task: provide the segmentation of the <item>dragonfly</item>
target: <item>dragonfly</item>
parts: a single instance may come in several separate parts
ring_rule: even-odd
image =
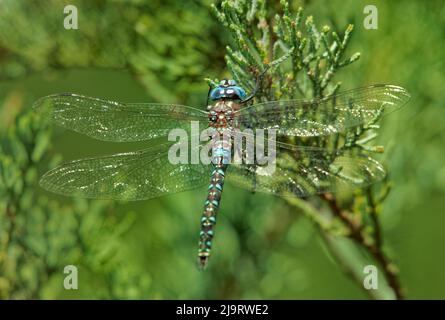
[[[306,197],[327,192],[337,192],[346,188],[362,188],[385,178],[385,171],[381,164],[365,154],[345,152],[341,149],[335,150],[276,141],[276,167],[273,173],[264,173],[263,165],[241,163],[232,165],[229,158],[231,146],[219,140],[207,142],[211,163],[171,163],[168,156],[174,141],[159,144],[140,150],[72,161],[62,164],[44,174],[40,180],[40,185],[48,191],[63,195],[99,199],[134,200],[147,200],[208,185],[207,195],[201,217],[198,250],[198,267],[204,269],[207,265],[212,249],[216,220],[225,181],[245,189],[282,196]],[[409,99],[409,93],[402,87],[386,84],[377,84],[341,92],[318,99],[306,99],[249,103],[255,96],[259,87],[257,78],[257,86],[250,95],[235,80],[223,80],[217,85],[210,87],[205,110],[185,105],[157,103],[124,103],[74,94],[55,94],[41,98],[34,104],[37,109],[49,108],[51,120],[58,125],[101,141],[124,142],[146,141],[168,136],[171,130],[180,128],[190,132],[190,121],[195,121],[204,127],[212,129],[217,136],[232,133],[236,130],[257,129],[273,130],[280,136],[313,138],[341,133],[351,128],[366,124],[403,106]],[[204,148],[201,144],[191,152]]]

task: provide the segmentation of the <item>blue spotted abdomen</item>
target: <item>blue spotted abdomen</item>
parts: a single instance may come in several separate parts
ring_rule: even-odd
[[[216,217],[219,207],[224,184],[225,173],[230,159],[230,149],[223,148],[222,145],[215,145],[212,149],[212,161],[213,171],[211,175],[211,180],[208,189],[208,194],[204,206],[204,211],[201,218],[201,227],[199,241],[198,257],[201,270],[206,266],[211,252],[212,242],[214,235],[214,227],[216,223]]]

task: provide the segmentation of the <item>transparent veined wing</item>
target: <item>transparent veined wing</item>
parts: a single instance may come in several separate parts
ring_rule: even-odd
[[[205,185],[210,181],[211,167],[199,164],[172,164],[168,158],[168,150],[172,144],[168,143],[138,151],[118,154],[101,157],[77,160],[63,164],[48,172],[40,179],[40,184],[44,189],[56,193],[69,196],[78,196],[87,198],[129,200],[143,200],[192,189]]]
[[[378,84],[366,87],[349,90],[317,100],[303,100],[273,101],[251,105],[240,110],[236,115],[241,129],[252,128],[276,129],[278,134],[310,137],[327,135],[344,131],[347,128],[369,123],[378,117],[391,112],[403,106],[409,99],[410,95],[404,88],[392,85]]]
[[[338,152],[333,153],[327,149],[312,147],[297,146],[276,142],[276,159],[275,166],[270,164],[256,165],[241,164],[229,166],[226,177],[229,182],[244,189],[284,196],[307,197],[318,193],[349,191],[355,188],[362,188],[379,181],[383,179],[386,174],[382,165],[367,155],[363,154],[342,153]]]
[[[202,121],[206,127],[208,123],[207,112],[188,106],[169,104],[145,103],[129,104],[72,94],[57,94],[41,98],[33,106],[38,109],[45,108],[50,112],[52,120],[59,125],[99,140],[119,142],[125,142],[142,141],[159,137],[167,136],[171,129],[185,129],[188,133],[192,121]]]

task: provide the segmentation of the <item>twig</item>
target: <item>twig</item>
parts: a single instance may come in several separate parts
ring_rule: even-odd
[[[382,247],[383,240],[382,240],[380,223],[379,221],[375,203],[373,197],[372,193],[370,188],[367,188],[366,191],[367,200],[370,208],[370,214],[374,225],[374,229],[375,243],[377,247],[380,251]]]
[[[386,256],[381,249],[376,243],[370,243],[366,241],[363,235],[363,229],[362,225],[357,223],[351,219],[348,213],[340,209],[335,198],[329,194],[325,194],[320,197],[329,205],[333,214],[339,218],[349,227],[351,232],[349,236],[368,251],[383,269],[385,277],[390,287],[393,289],[396,299],[400,300],[404,299],[401,286],[398,277],[397,273],[392,266],[392,262]]]
[[[344,260],[337,248],[333,244],[328,234],[324,232],[321,228],[317,228],[322,239],[330,253],[337,263],[341,268],[346,275],[352,279],[354,283],[356,283],[359,287],[363,289],[363,286],[361,286],[362,280],[356,273],[348,263],[348,262]],[[375,295],[375,291],[371,290],[365,290],[366,294],[372,299],[377,299],[379,298]]]

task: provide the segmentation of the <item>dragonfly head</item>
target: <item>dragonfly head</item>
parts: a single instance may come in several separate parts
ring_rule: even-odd
[[[242,87],[238,86],[235,80],[231,80],[223,79],[218,86],[211,91],[210,97],[212,101],[223,99],[236,99],[241,100],[245,98],[246,96],[246,92]]]

